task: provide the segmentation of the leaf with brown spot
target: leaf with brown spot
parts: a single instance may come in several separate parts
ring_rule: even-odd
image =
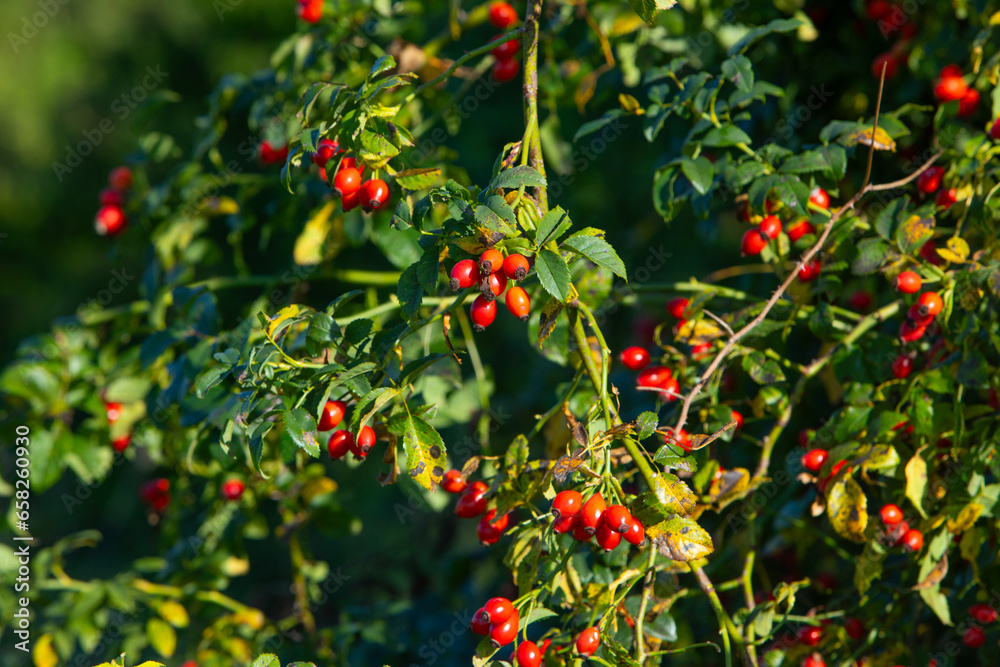
[[[552,297],[546,304],[543,309],[540,316],[538,335],[538,344],[540,349],[555,329],[558,318],[566,304]]]
[[[693,520],[683,517],[675,517],[663,522],[646,528],[646,535],[658,549],[659,553],[675,561],[689,562],[707,556],[715,550],[710,535]]]
[[[964,532],[973,526],[981,515],[984,509],[982,505],[974,502],[969,502],[959,513],[954,519],[950,518],[947,521],[947,527],[949,531],[954,534],[959,534]]]
[[[846,476],[829,487],[827,493],[827,514],[833,528],[840,536],[855,542],[862,543],[866,542],[864,533],[868,523],[867,499],[859,484],[851,476]]]
[[[737,420],[733,420],[712,435],[696,434],[690,436],[691,440],[690,449],[692,451],[700,449],[706,446],[723,435],[725,432],[738,426]]]
[[[482,456],[474,456],[467,460],[462,469],[461,472],[463,478],[468,479],[478,468],[482,459]]]
[[[565,481],[566,477],[580,469],[586,461],[583,448],[575,450],[571,455],[566,455],[562,456],[558,459],[553,467],[553,476],[557,481],[561,483]]]
[[[443,477],[447,463],[444,443],[439,433],[427,422],[419,417],[408,415],[404,425],[403,444],[407,457],[406,466],[408,473],[423,487],[430,490],[434,489]]]
[[[678,328],[675,338],[677,342],[694,346],[713,341],[723,336],[725,332],[713,321],[709,319],[700,319],[698,320],[688,320]]]
[[[933,217],[923,217],[915,214],[910,216],[903,222],[900,225],[896,232],[896,240],[904,252],[910,253],[919,248],[932,237],[935,224]]]
[[[723,506],[740,494],[749,486],[750,474],[748,470],[744,468],[734,468],[725,470],[722,475],[712,481],[709,490],[709,497],[712,502],[717,502]]]
[[[575,417],[569,409],[568,404],[563,404],[563,412],[572,437],[581,447],[586,448],[589,446],[589,437],[586,429]]]
[[[926,576],[915,586],[910,590],[919,590],[928,589],[938,585],[944,578],[948,571],[948,562],[947,553],[942,555],[941,560],[937,562]]]
[[[668,473],[654,475],[652,490],[656,498],[666,509],[669,513],[682,515],[686,515],[693,511],[697,501],[696,496],[688,486],[676,476]]]

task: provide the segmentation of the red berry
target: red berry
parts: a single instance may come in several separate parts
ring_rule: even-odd
[[[497,60],[504,61],[512,59],[518,52],[520,48],[520,41],[516,38],[499,45],[490,52]],[[503,37],[498,35],[490,41],[495,41]]]
[[[708,342],[703,342],[691,347],[691,358],[697,361],[703,359],[708,356],[708,352],[712,349],[712,344]]]
[[[607,507],[605,501],[600,493],[595,493],[584,503],[579,516],[579,524],[581,528],[588,535],[594,535]]]
[[[453,469],[446,472],[442,479],[441,486],[446,492],[454,494],[462,493],[467,488],[467,483],[462,477],[461,471]]]
[[[786,232],[789,238],[793,243],[796,242],[803,237],[809,234],[815,234],[816,230],[814,226],[806,219],[801,219],[801,220],[794,222],[787,228]]]
[[[900,379],[904,379],[909,376],[913,369],[913,362],[911,358],[905,355],[899,355],[892,363],[892,372],[895,378]]]
[[[509,312],[523,322],[527,321],[529,317],[530,307],[530,298],[524,289],[519,286],[515,286],[508,289],[505,299]]]
[[[573,516],[579,513],[584,503],[582,495],[578,491],[572,490],[565,490],[558,493],[553,500],[551,512],[556,519],[569,516]]]
[[[759,229],[755,228],[747,231],[744,235],[741,244],[741,252],[745,255],[759,255],[767,245],[767,240],[762,234]]]
[[[802,664],[802,667],[826,667],[825,662],[819,654],[814,653],[806,657]]]
[[[877,21],[893,12],[893,5],[887,0],[870,0],[866,6],[866,13],[869,19],[873,21]]]
[[[620,543],[622,539],[622,533],[612,529],[602,522],[597,528],[595,539],[599,546],[609,552],[616,548]]]
[[[483,612],[483,608],[480,608],[474,615],[470,623],[470,629],[476,634],[484,636],[489,634],[490,629],[490,625],[488,621],[483,620],[482,616]]]
[[[600,644],[600,635],[597,627],[589,627],[581,632],[577,637],[575,644],[576,652],[581,655],[586,656],[590,656],[596,651]]]
[[[510,279],[519,281],[524,279],[528,273],[529,267],[528,261],[524,256],[517,253],[513,253],[502,260],[502,268],[505,275]]]
[[[732,410],[732,419],[737,421],[736,430],[742,429],[744,422],[744,418],[742,414],[736,410]]]
[[[918,306],[921,312],[928,316],[936,316],[943,310],[943,299],[935,292],[923,292],[918,299]]]
[[[690,303],[688,299],[684,298],[674,298],[666,304],[666,309],[669,314],[678,319],[683,319],[685,314],[685,310]]]
[[[641,545],[645,539],[645,532],[644,527],[640,521],[636,517],[631,517],[628,528],[628,532],[624,533],[624,539],[628,541],[631,544],[637,546]]]
[[[974,114],[977,110],[981,97],[979,91],[973,88],[969,88],[959,101],[959,105],[958,116],[963,117],[967,117]]]
[[[492,74],[494,79],[499,83],[503,83],[514,79],[517,75],[520,69],[519,64],[517,60],[512,59],[510,60],[497,60],[492,67]]]
[[[322,18],[323,0],[299,0],[297,8],[297,13],[300,18],[308,23],[315,24]]]
[[[926,326],[918,326],[912,325],[907,321],[905,319],[901,326],[899,337],[903,342],[913,342],[922,338],[926,330]]]
[[[341,168],[335,175],[332,187],[335,193],[339,196],[351,195],[359,191],[361,187],[361,174],[357,169],[349,167],[347,168]]]
[[[317,146],[317,151],[312,154],[311,159],[314,164],[320,167],[324,167],[327,163],[339,149],[339,142],[328,138],[321,138]]]
[[[506,2],[492,2],[489,8],[489,19],[492,25],[497,28],[503,30],[512,26],[516,23],[518,18],[516,10],[512,6]]]
[[[361,193],[360,190],[352,194],[344,195],[341,199],[341,203],[342,207],[345,212],[352,210],[358,206],[361,202]]]
[[[242,495],[245,489],[243,482],[237,479],[226,480],[222,486],[222,494],[227,500],[234,501],[239,499]]]
[[[131,440],[131,433],[127,433],[121,436],[120,436],[112,441],[112,445],[115,452],[121,453],[125,451],[130,444]]]
[[[327,401],[321,413],[317,428],[320,431],[327,431],[332,429],[340,424],[344,416],[346,408],[346,402],[339,401]]]
[[[390,199],[390,193],[388,185],[382,179],[370,179],[361,184],[360,189],[360,200],[363,210],[369,212],[383,208],[387,205]]]
[[[663,438],[664,443],[675,443],[681,448],[686,451],[691,451],[691,439],[689,434],[685,429],[681,428],[676,436],[672,431],[668,432]]]
[[[920,551],[923,545],[923,537],[922,532],[917,529],[910,529],[903,534],[901,540],[902,543],[906,549],[912,552],[916,552]]]
[[[844,627],[847,634],[850,638],[856,640],[862,638],[865,634],[865,628],[863,622],[859,619],[855,617],[850,617],[845,620]]]
[[[1000,140],[1000,116],[994,122],[991,128],[989,133],[991,137],[995,140]]]
[[[884,65],[885,71],[885,80],[891,79],[896,74],[898,66],[898,61],[895,55],[890,52],[886,52],[876,56],[873,60],[871,66],[871,73],[876,79],[881,78]]]
[[[476,262],[471,259],[465,259],[456,263],[451,272],[450,277],[450,287],[454,291],[471,287],[480,283],[481,277],[480,271]]]
[[[484,331],[494,320],[496,315],[496,304],[495,300],[488,301],[480,294],[474,301],[470,309],[470,316],[474,326],[475,331],[480,332]]]
[[[983,603],[978,603],[970,606],[968,613],[972,617],[979,623],[984,624],[989,624],[995,622],[998,617],[998,611],[987,604]]]
[[[490,628],[489,635],[493,645],[496,649],[509,644],[516,638],[518,629],[519,617],[518,613],[515,609],[510,617],[505,621],[501,623],[492,623]]]
[[[265,165],[284,163],[287,158],[288,153],[288,149],[287,145],[276,146],[266,140],[260,143],[258,151],[260,161]]]
[[[880,513],[881,519],[884,525],[890,526],[898,524],[903,520],[903,514],[901,509],[895,504],[886,504],[881,508]]]
[[[346,455],[354,446],[353,437],[349,431],[340,429],[334,432],[331,436],[328,443],[328,451],[332,459],[339,459]]]
[[[143,484],[140,490],[140,499],[157,512],[162,511],[169,504],[171,496],[169,492],[170,484],[168,479],[161,478],[150,480]]]
[[[623,534],[628,532],[631,515],[628,509],[621,505],[616,504],[608,507],[603,516],[604,523],[613,531]]]
[[[969,91],[968,87],[962,76],[961,71],[957,66],[951,65],[941,70],[940,78],[936,82],[934,88],[934,94],[937,100],[942,103],[955,100],[961,100]]]
[[[516,655],[516,659],[518,667],[539,667],[542,657],[542,652],[534,642],[528,641],[522,641],[518,646]]]
[[[821,261],[814,259],[811,260],[800,268],[798,274],[798,278],[803,282],[810,282],[815,279],[820,275],[822,268]]]
[[[811,191],[809,201],[818,207],[825,210],[830,208],[830,199],[828,193],[823,188],[817,187]]]
[[[109,424],[116,422],[120,418],[122,409],[122,404],[118,402],[109,402],[105,404],[107,420],[108,420]]]
[[[376,441],[376,437],[373,430],[369,425],[364,425],[356,437],[353,441],[353,445],[351,448],[352,453],[359,459],[366,457],[368,453],[374,445]]]
[[[620,359],[623,365],[630,370],[640,370],[646,367],[650,361],[650,356],[647,350],[638,346],[632,346],[623,350],[620,354]]]
[[[497,249],[488,249],[481,254],[479,260],[479,267],[482,274],[487,275],[502,269],[504,259],[502,254]]]
[[[925,328],[933,321],[934,317],[933,315],[926,314],[923,308],[918,304],[913,304],[907,312],[907,321],[915,327],[920,328]]]
[[[482,514],[486,509],[487,501],[484,495],[488,489],[487,485],[483,482],[477,481],[467,487],[459,498],[454,511],[457,516],[464,518],[473,518]]]
[[[818,645],[822,636],[822,629],[817,626],[802,626],[797,633],[797,637],[800,643],[809,646],[814,646]]]
[[[936,207],[947,210],[949,208],[957,201],[957,191],[954,187],[949,189],[941,189],[937,194],[935,198],[935,203]]]
[[[636,381],[637,387],[660,388],[672,375],[671,369],[662,366],[654,366],[643,369],[638,375]]]
[[[115,236],[123,231],[127,226],[127,219],[121,207],[112,205],[107,205],[100,208],[95,216],[94,225],[96,232],[102,236]]]
[[[817,448],[809,451],[802,458],[802,463],[804,468],[812,472],[818,472],[823,466],[827,459],[828,454],[826,450]]]
[[[782,224],[779,218],[773,215],[767,215],[762,220],[758,227],[760,234],[766,238],[772,240],[778,238],[782,230]]]
[[[501,271],[496,271],[487,275],[481,282],[480,290],[485,298],[491,300],[503,293],[507,286],[507,276]]]
[[[935,266],[943,264],[943,259],[936,253],[936,244],[933,240],[929,240],[922,245],[920,251],[921,257],[932,264],[937,265]]]
[[[567,516],[563,516],[557,519],[553,523],[553,529],[556,533],[563,534],[567,533],[575,529],[578,523],[579,513]]]
[[[664,380],[660,387],[663,400],[667,402],[671,402],[677,400],[679,392],[679,383],[677,379],[672,377],[669,377]]]
[[[872,294],[865,290],[858,290],[850,295],[848,302],[851,309],[857,312],[866,312],[871,308],[873,301]]]
[[[509,619],[516,611],[508,598],[496,597],[491,599],[484,605],[483,609],[482,618],[493,625],[503,623]]]
[[[962,636],[962,640],[965,645],[971,648],[977,648],[985,642],[985,634],[983,630],[975,625],[967,629]]]
[[[111,188],[120,191],[126,191],[131,188],[133,180],[133,174],[130,168],[123,166],[113,168],[109,173],[108,182]]]
[[[594,533],[588,531],[588,527],[582,522],[582,515],[577,515],[575,518],[575,523],[572,530],[572,534],[573,538],[580,542],[586,542],[590,540]]]
[[[496,543],[502,536],[509,522],[509,514],[505,514],[498,519],[494,520],[496,513],[496,509],[491,509],[481,518],[477,526],[477,535],[481,543],[485,546],[489,546]]]
[[[895,289],[900,292],[907,294],[911,294],[920,290],[922,283],[920,276],[913,271],[907,270],[899,274],[895,281]]]
[[[99,204],[102,206],[107,206],[122,207],[125,202],[125,196],[123,192],[113,188],[104,188],[99,195]]]
[[[540,651],[543,656],[550,645],[551,643],[551,639],[545,639],[540,646]]]
[[[937,191],[941,186],[943,176],[945,171],[943,167],[932,165],[922,172],[917,179],[917,186],[920,191],[926,194],[931,194]]]

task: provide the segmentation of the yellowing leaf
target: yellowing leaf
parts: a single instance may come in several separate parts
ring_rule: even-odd
[[[566,305],[558,299],[551,298],[544,307],[540,316],[538,335],[538,344],[540,349],[553,332],[558,321],[559,316]]]
[[[673,560],[687,562],[705,557],[715,551],[710,535],[694,521],[685,517],[676,517],[646,528],[646,535],[658,549],[659,553]]]
[[[974,525],[982,513],[983,506],[974,502],[970,502],[959,512],[958,516],[953,519],[949,518],[947,521],[947,527],[949,532],[955,534],[963,533]]]
[[[268,323],[266,329],[268,337],[273,338],[276,332],[281,325],[298,316],[302,310],[301,306],[297,304],[293,304],[283,308],[276,314],[274,318],[267,317]]]
[[[734,468],[725,470],[723,474],[714,479],[711,484],[709,490],[709,497],[712,502],[717,502],[724,507],[729,500],[733,499],[748,487],[750,479],[750,474],[748,470],[744,468]]]
[[[960,237],[952,237],[947,240],[946,245],[949,250],[964,261],[968,258],[970,251],[968,243]]]
[[[636,14],[625,13],[616,18],[608,33],[608,37],[619,37],[634,32],[644,25],[642,19]]]
[[[259,630],[264,626],[265,620],[264,614],[259,610],[251,608],[247,608],[231,615],[231,619],[235,625],[245,625],[254,630]]]
[[[827,515],[835,531],[844,538],[860,543],[865,543],[864,532],[868,522],[867,499],[859,484],[851,476],[846,476],[829,488],[827,494]]]
[[[440,168],[426,168],[422,169],[410,169],[401,171],[395,174],[395,180],[401,187],[407,190],[420,190],[431,186],[440,178],[442,173]]]
[[[407,471],[420,485],[429,490],[436,488],[443,478],[447,464],[444,442],[439,433],[426,421],[419,417],[409,415],[404,423],[403,446],[407,456],[406,461]]]
[[[220,569],[225,575],[231,577],[242,576],[249,572],[249,559],[241,558],[234,556],[228,556],[222,563]]]
[[[310,479],[304,486],[301,494],[303,501],[307,504],[311,504],[314,498],[323,495],[335,492],[337,489],[337,485],[335,481],[327,477]]]
[[[656,498],[663,506],[669,514],[689,515],[696,505],[696,497],[687,484],[672,474],[666,473],[656,475],[653,481],[653,491]]]
[[[902,240],[904,246],[908,248],[914,248],[920,246],[933,236],[934,222],[933,218],[912,215],[904,221],[897,232],[897,239]]]
[[[231,215],[239,212],[239,205],[233,198],[224,196],[222,197],[209,197],[202,200],[199,204],[199,212],[209,215]]]
[[[181,628],[186,627],[189,623],[189,617],[185,607],[176,601],[169,600],[162,603],[157,610],[161,617],[174,627]]]
[[[312,216],[306,223],[302,231],[296,239],[293,251],[293,258],[296,264],[302,266],[316,265],[324,261],[324,245],[332,230],[333,224],[330,218],[336,206],[336,201],[330,201]]]
[[[167,658],[172,656],[176,648],[177,639],[175,631],[171,625],[159,618],[150,618],[146,625],[146,634],[150,644],[157,653]]]
[[[155,661],[145,661],[140,664],[134,667],[165,667],[163,664]]]
[[[918,451],[910,460],[905,467],[906,486],[905,491],[907,497],[918,511],[925,519],[927,516],[922,506],[922,499],[926,488],[927,480],[927,465]]]
[[[35,667],[55,667],[58,663],[58,656],[53,646],[53,636],[47,633],[39,637],[32,650],[32,658]]]
[[[619,102],[622,109],[627,113],[634,115],[642,115],[645,111],[639,102],[633,96],[622,93],[619,96]]]
[[[678,342],[694,346],[700,344],[710,342],[722,336],[724,332],[714,321],[707,319],[701,319],[697,320],[688,320],[678,329],[675,339]]]
[[[928,573],[916,586],[912,587],[912,590],[919,590],[931,588],[937,586],[941,582],[948,571],[948,563],[947,552],[942,557],[931,569]]]
[[[875,150],[888,150],[894,152],[896,149],[896,144],[889,134],[883,128],[879,127],[873,132],[871,128],[851,132],[841,136],[838,141],[847,146],[851,146],[860,144],[870,146],[874,143]]]

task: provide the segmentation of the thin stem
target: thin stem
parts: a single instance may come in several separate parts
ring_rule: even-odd
[[[712,583],[708,576],[701,567],[693,562],[687,563],[690,570],[695,576],[702,590],[708,598],[719,622],[720,630],[726,655],[726,667],[732,667],[732,659],[730,643],[731,638],[740,650],[744,651],[744,643],[742,637],[724,608]]]
[[[537,105],[538,87],[538,50],[539,20],[541,16],[543,0],[529,0],[524,21],[524,66],[523,89],[525,120],[525,134],[521,150],[528,150],[528,164],[544,176],[545,170],[541,146]],[[535,187],[534,195],[543,213],[549,210],[546,187]]]

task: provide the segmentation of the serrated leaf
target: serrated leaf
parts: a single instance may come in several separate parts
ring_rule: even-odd
[[[400,303],[400,308],[401,312],[406,319],[412,319],[419,311],[423,296],[423,291],[417,273],[417,264],[410,264],[401,274],[397,284],[397,289],[396,293]]]
[[[912,456],[905,468],[905,475],[906,481],[905,494],[923,518],[927,518],[926,513],[922,506],[922,502],[928,478],[927,473],[927,466],[926,462],[918,452]]]
[[[659,11],[669,9],[676,4],[675,0],[628,0],[633,9],[646,23],[651,24],[655,18],[655,14]]]
[[[276,334],[289,324],[303,312],[303,307],[298,304],[293,304],[283,308],[272,318],[265,316],[267,324],[265,329],[269,338],[274,338]]]
[[[611,271],[621,278],[626,279],[626,270],[622,261],[612,246],[602,238],[591,236],[573,236],[565,240],[562,245],[583,256],[594,263]]]
[[[934,218],[913,214],[900,224],[896,232],[896,240],[903,252],[908,254],[914,252],[933,236],[934,225]]]
[[[636,420],[637,433],[636,437],[640,440],[650,437],[655,431],[658,426],[658,418],[656,413],[646,411],[640,414]]]
[[[509,477],[514,478],[517,476],[527,463],[529,455],[529,447],[527,438],[522,434],[518,434],[508,447],[504,455],[504,469]]]
[[[516,225],[516,216],[513,210],[503,197],[496,195],[490,195],[485,200],[484,204],[512,228]]]
[[[543,289],[558,300],[565,302],[569,300],[572,293],[571,275],[567,264],[559,254],[543,247],[536,256],[535,263],[535,270]]]
[[[694,521],[685,517],[675,517],[663,522],[646,528],[646,535],[656,547],[659,553],[675,561],[688,562],[706,557],[714,551],[714,546],[710,535]]]
[[[420,417],[408,415],[404,425],[403,446],[407,456],[406,463],[407,472],[424,488],[430,490],[434,489],[443,477],[447,464],[445,447],[441,436],[430,424]]]
[[[535,247],[543,247],[549,241],[558,239],[559,229],[568,228],[569,218],[567,214],[562,208],[557,206],[546,213],[536,225],[535,236]]]
[[[728,59],[722,63],[721,68],[722,73],[740,90],[747,93],[752,92],[754,81],[754,71],[751,61],[746,57],[742,55],[737,55]]]
[[[251,667],[281,667],[280,662],[276,655],[268,653],[258,656],[252,663]]]
[[[888,245],[879,238],[866,238],[859,242],[857,248],[857,255],[852,265],[852,272],[855,275],[869,275],[878,271],[882,264],[887,258],[889,249]]]
[[[864,533],[868,522],[867,499],[861,487],[849,474],[827,488],[827,514],[833,528],[840,536],[855,542],[864,543],[866,539]]]
[[[286,431],[296,445],[314,458],[319,457],[320,449],[317,440],[315,419],[302,407],[290,411],[286,411],[283,416],[283,421]]]
[[[761,352],[757,351],[753,351],[743,357],[742,367],[759,385],[771,385],[775,383],[784,381],[785,377],[779,364],[774,360],[766,356]]]
[[[714,341],[724,335],[723,329],[716,323],[712,320],[706,319],[689,319],[679,326],[675,335],[675,339],[677,342],[693,346]]]
[[[426,168],[422,169],[408,169],[397,172],[394,176],[395,180],[403,189],[413,191],[420,190],[431,187],[442,177],[442,172],[440,168]]]
[[[715,147],[723,147],[734,146],[738,144],[751,144],[751,138],[742,130],[734,125],[724,125],[721,127],[712,129],[703,136],[700,141],[704,146]]]
[[[654,475],[652,490],[658,502],[670,513],[684,515],[691,514],[696,504],[696,497],[687,484],[674,475],[667,473]]]
[[[947,597],[941,592],[939,586],[920,590],[919,593],[921,597],[944,625],[949,626],[953,625],[951,620]]]
[[[784,33],[797,30],[805,23],[799,19],[776,19],[771,21],[767,24],[753,29],[730,47],[727,52],[728,57],[739,53],[743,53],[747,48],[769,34],[776,33]]]
[[[530,187],[542,187],[546,185],[545,177],[533,167],[523,165],[501,171],[491,182],[487,189],[491,191],[499,189],[517,189],[523,186]]]
[[[163,657],[168,658],[172,656],[176,648],[177,639],[175,630],[165,621],[159,618],[151,618],[147,621],[146,628],[146,635],[150,644],[155,651]]]

